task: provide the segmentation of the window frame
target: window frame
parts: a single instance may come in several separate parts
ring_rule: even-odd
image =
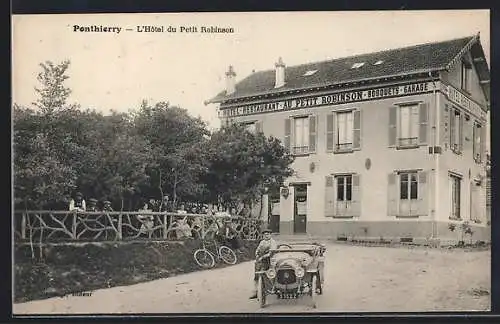
[[[419,121],[420,107],[421,102],[412,102],[398,105],[397,116],[396,144],[398,148],[414,148],[419,147],[419,129],[420,125]],[[416,127],[416,137],[407,137],[403,138],[402,135],[403,124],[402,117],[402,109],[410,109],[408,120],[407,122],[409,127],[409,136],[413,135],[412,134],[412,126]],[[403,140],[413,140],[408,143],[402,143]],[[416,119],[415,125],[413,125],[412,117]],[[416,114],[412,111],[415,110]]]
[[[310,146],[309,139],[309,131],[310,127],[309,123],[310,117],[312,115],[306,114],[301,114],[303,115],[289,116],[292,120],[291,131],[292,137],[291,148],[291,152],[293,156],[306,156],[310,154],[309,150]],[[298,119],[307,120],[307,132],[303,132],[303,139],[306,138],[307,142],[307,146],[300,146],[301,150],[297,150],[296,141],[297,140],[296,131],[297,125],[296,127],[296,122]]]
[[[397,171],[398,181],[398,190],[399,194],[398,197],[398,201],[405,201],[405,200],[409,201],[413,200],[418,201],[420,197],[418,193],[419,189],[419,184],[418,180],[419,172],[418,170],[411,170],[407,171]],[[406,185],[406,198],[402,197],[403,193],[402,189],[404,181],[406,182],[405,187]],[[403,180],[403,176],[408,176],[406,181]],[[413,198],[413,191],[415,191],[415,194]],[[414,183],[415,187],[412,187]]]
[[[471,85],[472,71],[472,65],[466,61],[462,61],[461,64],[461,70],[460,89],[469,94],[471,93],[471,88],[470,90]]]
[[[334,175],[335,184],[336,196],[336,201],[350,201],[350,203],[353,199],[352,195],[353,179],[353,174],[336,174],[338,175]],[[342,196],[339,200],[339,187],[342,187]],[[342,180],[341,182],[338,180]]]
[[[334,153],[349,153],[354,151],[354,114],[355,108],[346,109],[337,111],[334,111],[335,116],[334,135]],[[351,130],[351,143],[340,143],[340,137],[339,116],[342,115],[346,115],[346,127],[348,119],[350,114],[351,124],[350,126]],[[344,144],[345,146],[340,147]]]
[[[459,221],[463,220],[462,213],[462,192],[463,188],[462,187],[462,183],[463,177],[459,174],[453,172],[449,172],[448,175],[449,183],[450,205],[450,209],[449,220],[455,220]],[[454,197],[458,197],[458,204],[454,201]],[[454,188],[457,183],[458,185],[458,190]],[[457,211],[455,214],[455,207],[457,207],[456,210]]]
[[[464,132],[463,128],[465,120],[465,113],[461,111],[458,107],[453,105],[448,109],[450,109],[449,114],[449,121],[450,127],[449,142],[450,150],[457,155],[461,155],[463,150]],[[451,128],[452,122],[452,115],[454,119],[453,124],[453,129]],[[458,139],[458,142],[454,142]],[[454,131],[452,135],[452,130]]]

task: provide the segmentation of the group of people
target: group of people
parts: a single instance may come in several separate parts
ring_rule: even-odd
[[[77,192],[75,195],[75,198],[71,198],[69,202],[69,211],[76,211],[82,212],[89,211],[87,212],[107,211],[113,211],[110,200],[104,200],[101,208],[98,207],[98,200],[94,198],[89,199],[89,204],[87,205],[85,200],[81,192]]]

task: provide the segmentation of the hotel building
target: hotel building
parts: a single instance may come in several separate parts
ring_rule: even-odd
[[[208,102],[217,104],[221,123],[243,123],[256,131],[279,138],[295,157],[292,167],[296,173],[287,180],[279,192],[270,192],[264,198],[266,217],[275,232],[283,234],[307,234],[324,237],[457,240],[462,236],[460,225],[466,222],[473,231],[472,240],[490,240],[490,221],[486,206],[486,131],[490,97],[489,70],[478,34],[473,36],[294,66],[286,66],[280,57],[273,70],[255,72],[238,82],[232,66],[226,73],[226,89]]]

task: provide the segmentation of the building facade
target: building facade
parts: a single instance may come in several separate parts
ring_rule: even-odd
[[[296,173],[286,181],[280,192],[270,193],[264,198],[269,223],[275,232],[283,234],[304,233],[315,236],[336,237],[393,238],[456,240],[464,236],[462,225],[467,223],[473,234],[465,234],[465,239],[490,240],[489,218],[486,207],[486,145],[487,113],[489,109],[489,71],[478,35],[470,37],[420,45],[326,61],[287,67],[280,58],[274,70],[256,72],[237,83],[231,66],[226,74],[226,89],[208,102],[218,104],[219,116],[223,123],[243,123],[255,131],[279,138],[295,157],[292,167]]]

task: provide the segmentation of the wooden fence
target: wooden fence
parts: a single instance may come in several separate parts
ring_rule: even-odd
[[[163,212],[82,212],[60,211],[15,211],[14,216],[14,232],[16,241],[40,243],[72,241],[110,241],[144,239],[159,240],[180,240],[192,238],[212,238],[224,221],[219,217],[203,214],[182,214]],[[252,240],[259,239],[262,225],[262,221],[253,218],[231,217],[231,225],[238,233],[240,239]]]

